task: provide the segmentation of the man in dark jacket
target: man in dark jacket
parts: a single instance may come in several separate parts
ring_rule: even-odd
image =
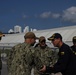
[[[64,43],[63,44],[62,37],[59,33],[56,33],[54,34],[50,37],[49,36],[48,40],[51,40],[54,46],[59,48],[59,53],[58,54],[59,58],[56,64],[53,65],[53,67],[49,67],[44,65],[42,69],[39,71],[43,72],[56,73],[61,72],[62,74],[63,75],[76,75],[76,70],[75,72],[76,68],[76,61],[75,63],[76,60],[76,56],[74,61],[73,58],[72,52],[69,46]],[[75,67],[71,65],[74,65],[75,64]]]

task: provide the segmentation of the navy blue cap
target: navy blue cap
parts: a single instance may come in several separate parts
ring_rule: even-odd
[[[55,39],[59,39],[58,38],[62,39],[62,38],[61,34],[57,33],[55,33],[50,37],[49,36],[48,40],[51,41]]]

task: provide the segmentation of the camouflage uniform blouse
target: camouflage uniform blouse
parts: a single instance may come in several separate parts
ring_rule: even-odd
[[[47,46],[43,49],[39,46],[35,48],[35,56],[39,59],[40,59],[43,64],[47,66],[53,65],[52,64],[53,54],[52,56],[53,51],[51,50],[52,49]],[[36,67],[35,68],[34,72],[35,74],[36,75],[40,75],[40,74]],[[38,63],[39,63],[39,62],[38,61]]]
[[[11,52],[9,57],[8,58],[8,66],[9,74],[7,75],[31,75],[32,61],[34,57],[34,53],[33,55],[34,51],[33,46],[32,48],[29,44],[23,43],[21,44],[19,44],[14,47]]]

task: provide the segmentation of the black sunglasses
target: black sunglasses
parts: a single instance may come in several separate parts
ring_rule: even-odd
[[[44,42],[45,44],[46,40],[43,40],[39,43],[43,43]]]

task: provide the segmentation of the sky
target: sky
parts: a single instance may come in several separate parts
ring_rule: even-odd
[[[18,25],[22,27],[23,30],[25,28],[23,27],[29,26],[31,28],[39,30],[49,29],[54,28],[67,26],[71,26],[76,25],[76,0],[0,0],[0,31],[4,32],[8,32],[10,28],[11,29],[14,29],[14,26]]]

